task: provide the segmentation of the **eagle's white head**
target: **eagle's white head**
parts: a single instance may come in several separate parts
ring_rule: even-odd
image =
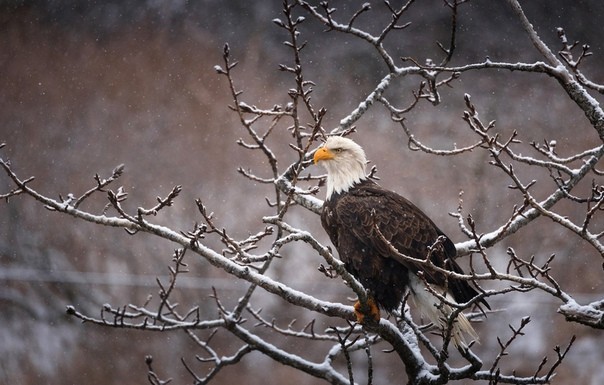
[[[362,148],[352,140],[343,137],[333,136],[328,138],[324,144],[315,151],[314,158],[314,163],[323,165],[327,171],[327,194],[326,198],[328,199],[335,193],[347,192],[351,187],[362,180],[366,179],[365,167],[367,163],[366,157]]]

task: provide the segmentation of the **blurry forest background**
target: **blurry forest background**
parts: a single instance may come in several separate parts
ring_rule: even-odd
[[[130,194],[127,204],[150,205],[176,183],[184,186],[176,206],[162,216],[161,222],[176,229],[190,228],[197,219],[194,199],[200,197],[223,226],[242,236],[258,230],[261,216],[269,212],[262,199],[269,187],[255,184],[237,174],[237,167],[262,167],[262,159],[242,150],[235,141],[245,135],[228,105],[231,101],[225,79],[217,75],[212,66],[221,63],[222,46],[228,41],[233,57],[240,62],[235,76],[249,103],[268,108],[277,103],[285,104],[292,79],[277,69],[279,63],[289,60],[283,33],[270,20],[281,16],[281,1],[190,1],[150,0],[126,1],[0,1],[0,141],[7,144],[2,153],[22,176],[35,175],[34,188],[49,195],[79,193],[93,186],[95,172],[107,177],[120,162],[127,168],[121,182]],[[117,384],[146,382],[145,355],[152,354],[156,371],[169,374],[177,384],[191,382],[179,359],[200,353],[182,333],[146,333],[82,325],[64,313],[67,304],[96,315],[103,303],[121,304],[140,302],[157,291],[155,276],[166,276],[174,246],[145,235],[131,236],[120,230],[86,224],[44,209],[26,195],[0,203],[0,384]],[[432,145],[464,144],[463,94],[468,92],[486,120],[496,120],[503,131],[519,130],[526,142],[557,139],[569,153],[599,140],[578,108],[548,78],[492,70],[466,74],[443,94],[443,103],[436,107],[423,103],[406,118],[418,137]],[[497,208],[508,207],[513,195],[500,173],[493,173],[484,156],[440,158],[408,150],[406,138],[382,107],[373,108],[358,124],[366,127],[356,137],[378,169],[382,185],[400,192],[426,211],[454,241],[462,240],[456,220],[447,214],[457,209],[459,191],[464,190],[464,204],[485,232],[511,213]],[[522,374],[523,362],[540,360],[555,343],[566,344],[571,333],[579,337],[554,383],[604,384],[604,338],[597,331],[566,322],[554,313],[559,303],[537,294],[500,297],[493,306],[506,309],[478,326],[482,351],[487,352],[498,343],[491,336],[526,314],[534,320],[521,344],[517,344],[508,364]],[[331,129],[361,101],[387,70],[369,47],[313,22],[304,24],[306,77],[316,83],[313,102],[328,109],[323,126]],[[537,55],[505,4],[490,0],[473,0],[460,8],[458,46],[452,65],[482,60],[532,61]],[[543,259],[554,253],[562,260],[555,275],[582,302],[603,297],[604,283],[601,262],[588,247],[558,228],[544,232],[538,223],[500,243],[492,254],[504,258],[506,245],[512,241],[517,252]],[[589,44],[594,54],[582,68],[595,82],[604,83],[604,5],[602,1],[529,0],[520,2],[543,39],[554,49],[560,46],[555,27],[563,27],[570,38]],[[440,55],[435,41],[448,38],[449,16],[440,0],[420,1],[413,7],[411,25],[391,47],[420,61]],[[346,291],[341,281],[329,280],[315,271],[320,257],[293,253],[271,273],[274,277],[288,276],[292,286],[345,302]],[[178,289],[184,298],[192,298],[216,311],[208,297],[215,286],[224,300],[240,296],[243,285],[202,261],[191,260],[191,272]],[[217,382],[246,384],[313,383],[317,380],[281,366],[258,354],[220,375]],[[310,230],[327,245],[318,216],[300,209],[297,226]],[[402,80],[399,92],[410,97],[417,84]],[[381,27],[380,2],[374,1],[375,28]],[[347,2],[332,1],[333,6],[346,13]],[[272,145],[287,152],[287,133],[282,134],[282,145]],[[2,178],[0,191],[8,191],[9,180]],[[393,380],[402,369],[393,366],[389,372]],[[359,24],[371,30],[371,19],[363,19]],[[283,305],[266,299],[265,308]],[[501,183],[501,189],[483,189]]]

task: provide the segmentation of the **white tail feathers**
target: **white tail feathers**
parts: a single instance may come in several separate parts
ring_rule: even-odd
[[[427,317],[433,324],[437,326],[443,331],[447,329],[447,318],[453,311],[452,307],[448,305],[429,292],[424,283],[420,278],[410,273],[409,287],[413,295],[414,303],[416,304],[423,316]],[[456,347],[462,348],[467,347],[466,336],[478,342],[479,338],[467,317],[460,312],[454,321],[451,330],[451,338]],[[443,296],[450,302],[455,302],[449,293],[444,293],[444,290],[432,285],[433,289],[443,293]]]

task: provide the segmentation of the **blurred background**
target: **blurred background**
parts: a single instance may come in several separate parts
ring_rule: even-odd
[[[127,171],[112,189],[123,185],[130,197],[124,205],[130,210],[155,205],[155,196],[165,196],[175,184],[184,186],[176,205],[154,219],[177,230],[189,230],[200,219],[193,199],[200,197],[231,235],[243,238],[264,228],[261,217],[270,213],[263,196],[271,196],[271,186],[256,185],[237,174],[239,165],[269,176],[265,160],[235,144],[246,135],[228,106],[231,101],[226,79],[212,69],[221,62],[222,47],[229,42],[233,59],[239,61],[234,77],[246,103],[264,108],[288,102],[287,90],[295,85],[292,79],[278,70],[278,63],[292,64],[291,52],[281,43],[289,37],[270,20],[282,16],[281,1],[180,1],[156,0],[107,1],[0,1],[0,142],[7,143],[1,152],[21,177],[36,176],[31,186],[50,197],[79,195],[95,185],[94,174],[107,178],[115,166],[124,163]],[[180,383],[192,382],[179,360],[203,353],[182,333],[146,333],[83,325],[64,314],[68,304],[97,316],[103,304],[143,304],[149,294],[157,296],[156,276],[165,279],[175,246],[145,235],[130,236],[122,230],[91,225],[48,211],[25,195],[0,204],[0,384],[117,384],[146,382],[145,354],[153,355],[155,371]],[[557,140],[559,154],[566,156],[596,145],[599,139],[581,112],[551,79],[538,75],[485,71],[466,74],[443,91],[443,103],[435,107],[423,102],[407,116],[407,123],[421,142],[439,148],[468,145],[475,141],[462,119],[464,93],[469,93],[485,122],[495,120],[503,136],[517,130],[524,143]],[[449,213],[457,210],[459,191],[463,191],[464,211],[473,215],[482,233],[498,228],[521,200],[500,172],[488,165],[486,154],[476,152],[457,157],[436,157],[408,150],[405,134],[381,106],[375,106],[359,121],[357,138],[378,170],[382,185],[400,192],[426,211],[456,243],[465,240]],[[604,384],[604,341],[600,333],[566,322],[555,311],[560,304],[548,296],[536,294],[512,295],[492,300],[495,308],[505,309],[478,326],[482,344],[476,349],[488,360],[498,352],[496,336],[509,337],[508,323],[516,325],[528,314],[533,321],[501,366],[529,376],[545,354],[554,361],[553,345],[566,345],[573,333],[579,338],[554,383]],[[303,57],[306,78],[315,82],[314,105],[329,110],[323,126],[333,129],[373,88],[388,71],[366,43],[326,30],[300,10],[307,20],[300,28],[308,44]],[[584,242],[542,218],[500,244],[489,253],[499,266],[505,266],[505,249],[512,245],[519,255],[545,261],[553,252],[558,256],[553,275],[583,304],[603,297],[601,260]],[[514,62],[540,59],[504,2],[474,0],[460,7],[458,45],[452,65],[490,59]],[[530,0],[520,2],[544,41],[554,50],[561,48],[555,29],[563,26],[570,40],[589,44],[594,55],[585,62],[583,70],[594,82],[604,83],[603,1]],[[410,56],[423,63],[428,57],[438,62],[443,56],[435,42],[448,43],[449,13],[441,0],[415,3],[405,20],[413,24],[384,42],[394,57]],[[307,249],[289,248],[268,274],[296,288],[326,299],[345,302],[351,294],[340,280],[329,280],[315,270],[322,259]],[[215,287],[226,304],[233,303],[247,287],[201,260],[189,258],[190,273],[177,292],[186,304],[197,304],[210,316],[216,316],[210,288]],[[314,379],[252,353],[237,366],[221,373],[216,382],[253,384],[316,383]],[[284,317],[284,303],[259,291],[253,301],[286,325],[296,317],[300,327],[317,315],[290,308]],[[286,220],[328,242],[316,215],[296,207]],[[373,11],[359,18],[356,25],[377,34],[390,19],[382,2],[372,1]],[[397,358],[381,354],[374,383],[396,382],[403,371]],[[409,104],[420,79],[400,79],[385,96],[401,105]],[[281,155],[281,168],[295,160],[285,127],[269,143]],[[553,187],[548,175],[520,168],[521,176],[539,181],[537,189],[545,194]],[[221,332],[215,340],[227,352],[238,349],[237,342]],[[82,208],[100,213],[107,202],[101,193]],[[331,2],[343,21],[355,11],[347,2]],[[559,211],[580,218],[585,207],[561,204]],[[295,352],[300,341],[276,341]],[[0,193],[8,192],[12,184],[2,175]],[[340,321],[321,320],[324,327]],[[317,349],[315,360],[326,353]],[[589,181],[578,192],[589,190]]]

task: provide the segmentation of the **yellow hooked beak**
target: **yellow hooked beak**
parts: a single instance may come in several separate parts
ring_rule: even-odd
[[[322,160],[329,160],[334,159],[334,153],[328,149],[323,146],[317,149],[314,155],[313,160],[315,164]]]

